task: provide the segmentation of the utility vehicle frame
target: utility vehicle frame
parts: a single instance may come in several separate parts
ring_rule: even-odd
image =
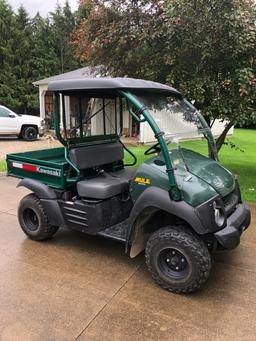
[[[219,163],[214,139],[208,126],[200,113],[174,88],[154,82],[124,78],[97,78],[93,79],[78,79],[51,82],[48,89],[54,93],[54,115],[56,135],[64,147],[7,155],[8,176],[23,178],[18,185],[30,189],[32,193],[21,200],[18,210],[18,217],[21,227],[27,236],[36,241],[41,241],[52,237],[61,226],[86,233],[114,239],[125,243],[125,249],[133,258],[145,250],[146,264],[154,280],[164,288],[176,293],[188,293],[199,289],[209,277],[211,268],[211,256],[214,251],[235,248],[239,243],[241,234],[250,225],[250,209],[242,201],[238,183],[234,176]],[[121,142],[123,115],[126,110],[138,124],[149,126],[157,142],[144,153],[151,156],[138,167],[136,156]],[[212,159],[183,146],[182,141],[190,138],[198,140],[198,136],[206,139]],[[132,162],[124,164],[124,152],[129,154]],[[62,107],[62,120],[60,116],[60,107]],[[60,127],[60,120],[64,124]]]

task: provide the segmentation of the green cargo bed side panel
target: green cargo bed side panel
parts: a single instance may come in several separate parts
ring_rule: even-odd
[[[69,165],[65,159],[65,155],[64,148],[54,148],[48,149],[21,153],[7,154],[7,175],[19,178],[28,178],[32,179],[37,180],[51,187],[61,189],[65,188],[66,184],[66,179],[65,174],[69,167]]]

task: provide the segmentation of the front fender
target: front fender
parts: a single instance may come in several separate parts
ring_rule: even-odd
[[[151,186],[146,189],[140,196],[135,203],[131,212],[128,223],[128,231],[126,243],[126,251],[128,251],[130,243],[132,242],[132,237],[136,222],[142,212],[151,208],[153,213],[157,210],[161,210],[171,214],[187,222],[192,228],[195,232],[199,234],[203,234],[207,233],[207,232],[201,221],[195,208],[183,201],[175,201],[171,200],[168,192],[162,189],[157,187]],[[148,218],[152,217],[149,213]]]

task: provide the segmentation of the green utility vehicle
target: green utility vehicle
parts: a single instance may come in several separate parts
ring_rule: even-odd
[[[145,250],[146,263],[154,280],[164,288],[177,293],[188,293],[200,288],[209,276],[211,268],[211,255],[215,250],[234,249],[239,243],[241,234],[250,225],[250,211],[246,204],[242,203],[239,186],[234,176],[219,163],[214,139],[208,126],[199,112],[174,88],[154,82],[124,78],[94,78],[50,82],[49,89],[54,95],[54,114],[56,135],[64,147],[58,148],[7,155],[8,175],[22,178],[18,186],[24,186],[33,192],[21,200],[18,211],[18,218],[22,229],[32,240],[41,241],[52,237],[61,226],[89,234],[115,239],[125,243],[125,249],[133,258]],[[144,154],[149,156],[143,164],[138,166],[136,157],[121,141],[124,120],[128,116],[140,126],[141,131],[146,129],[158,142],[147,149]],[[207,157],[189,148],[184,148],[189,144],[183,140],[205,140],[212,158]],[[124,159],[125,152],[131,161],[125,164]]]

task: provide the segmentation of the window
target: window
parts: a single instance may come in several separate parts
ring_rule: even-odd
[[[120,134],[120,107],[119,98],[107,97],[92,97],[76,96],[72,95],[70,98],[70,117],[66,117],[66,138],[84,138],[92,136],[111,135],[116,135]]]
[[[8,109],[1,107],[0,108],[0,117],[9,117],[10,112],[11,113]]]
[[[45,121],[48,129],[53,129],[54,127],[53,109],[53,93],[48,91],[47,91],[45,95]]]

